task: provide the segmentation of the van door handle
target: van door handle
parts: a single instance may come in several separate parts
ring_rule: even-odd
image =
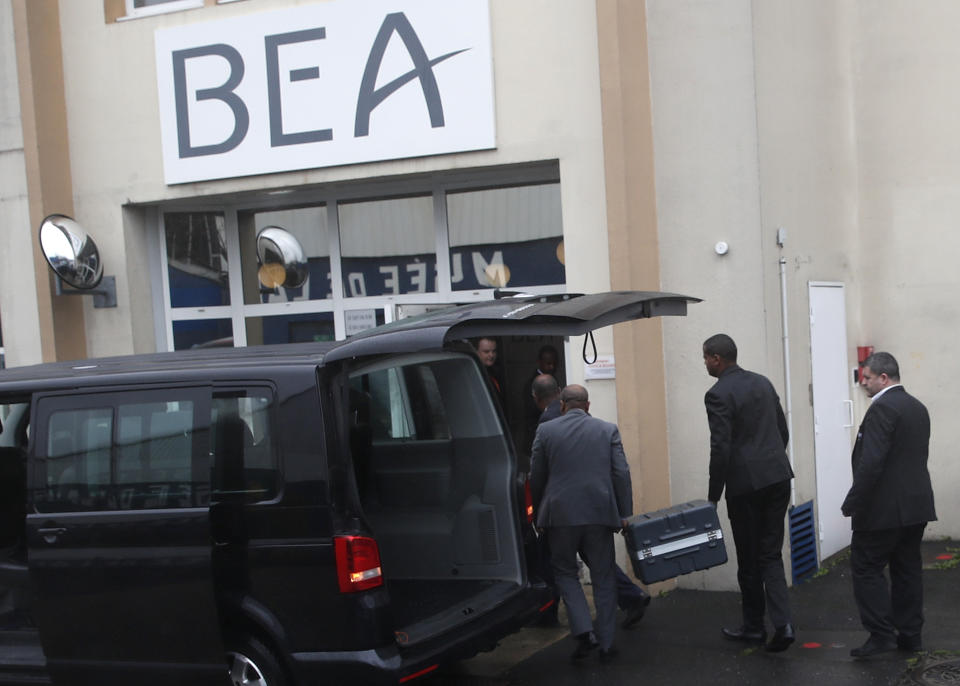
[[[66,533],[67,529],[63,527],[46,527],[44,528],[39,528],[37,531],[43,538],[46,543],[51,544],[55,543],[58,537]]]

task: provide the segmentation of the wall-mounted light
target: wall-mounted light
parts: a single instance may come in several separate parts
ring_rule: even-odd
[[[729,248],[728,244],[724,241],[718,241],[714,247],[716,254],[721,256],[725,255],[729,252]]]
[[[46,261],[56,276],[56,295],[93,295],[95,308],[117,307],[115,276],[103,276],[103,265],[96,245],[92,238],[74,219],[62,214],[53,214],[46,217],[41,223],[39,231],[39,242]],[[72,288],[64,289],[63,282]]]

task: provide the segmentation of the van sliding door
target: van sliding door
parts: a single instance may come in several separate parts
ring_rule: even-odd
[[[43,396],[36,403],[35,447],[29,473],[31,500],[27,522],[29,568],[36,592],[36,618],[49,667],[57,683],[215,683],[225,675],[224,654],[214,600],[209,531],[209,388],[179,389]]]

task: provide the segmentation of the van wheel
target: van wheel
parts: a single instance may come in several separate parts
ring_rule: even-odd
[[[234,686],[286,686],[287,682],[280,665],[274,654],[258,640],[253,638],[248,638],[235,646],[235,649],[227,652],[227,662],[229,671],[230,683]]]

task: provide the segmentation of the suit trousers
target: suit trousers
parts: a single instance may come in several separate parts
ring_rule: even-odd
[[[775,629],[792,622],[782,556],[784,536],[784,520],[790,497],[789,479],[746,494],[727,497],[727,507],[736,550],[744,627],[755,630],[765,630],[764,616],[767,611]]]
[[[863,627],[879,640],[891,641],[899,634],[900,639],[910,642],[919,641],[924,620],[923,613],[922,567],[921,544],[926,523],[889,529],[853,532],[851,546],[851,566],[854,594]],[[889,566],[890,583],[889,588],[883,571]]]
[[[599,525],[549,527],[547,533],[551,554],[551,564],[556,585],[566,606],[572,636],[578,636],[593,630],[601,649],[608,650],[613,646],[616,616],[616,594],[614,574],[615,559],[613,531],[610,527]],[[589,608],[579,578],[577,560],[578,552],[587,563],[590,570],[596,616],[596,623],[592,622]]]
[[[628,611],[632,609],[639,603],[649,603],[649,594],[640,586],[633,581],[618,565],[614,564],[615,585],[617,605],[621,610]],[[550,563],[549,543],[545,535],[538,538],[538,548],[540,572],[542,578],[553,590],[554,605],[543,614],[550,614],[555,618],[557,614],[560,596],[557,590],[553,572]],[[584,561],[589,566],[589,559]]]

